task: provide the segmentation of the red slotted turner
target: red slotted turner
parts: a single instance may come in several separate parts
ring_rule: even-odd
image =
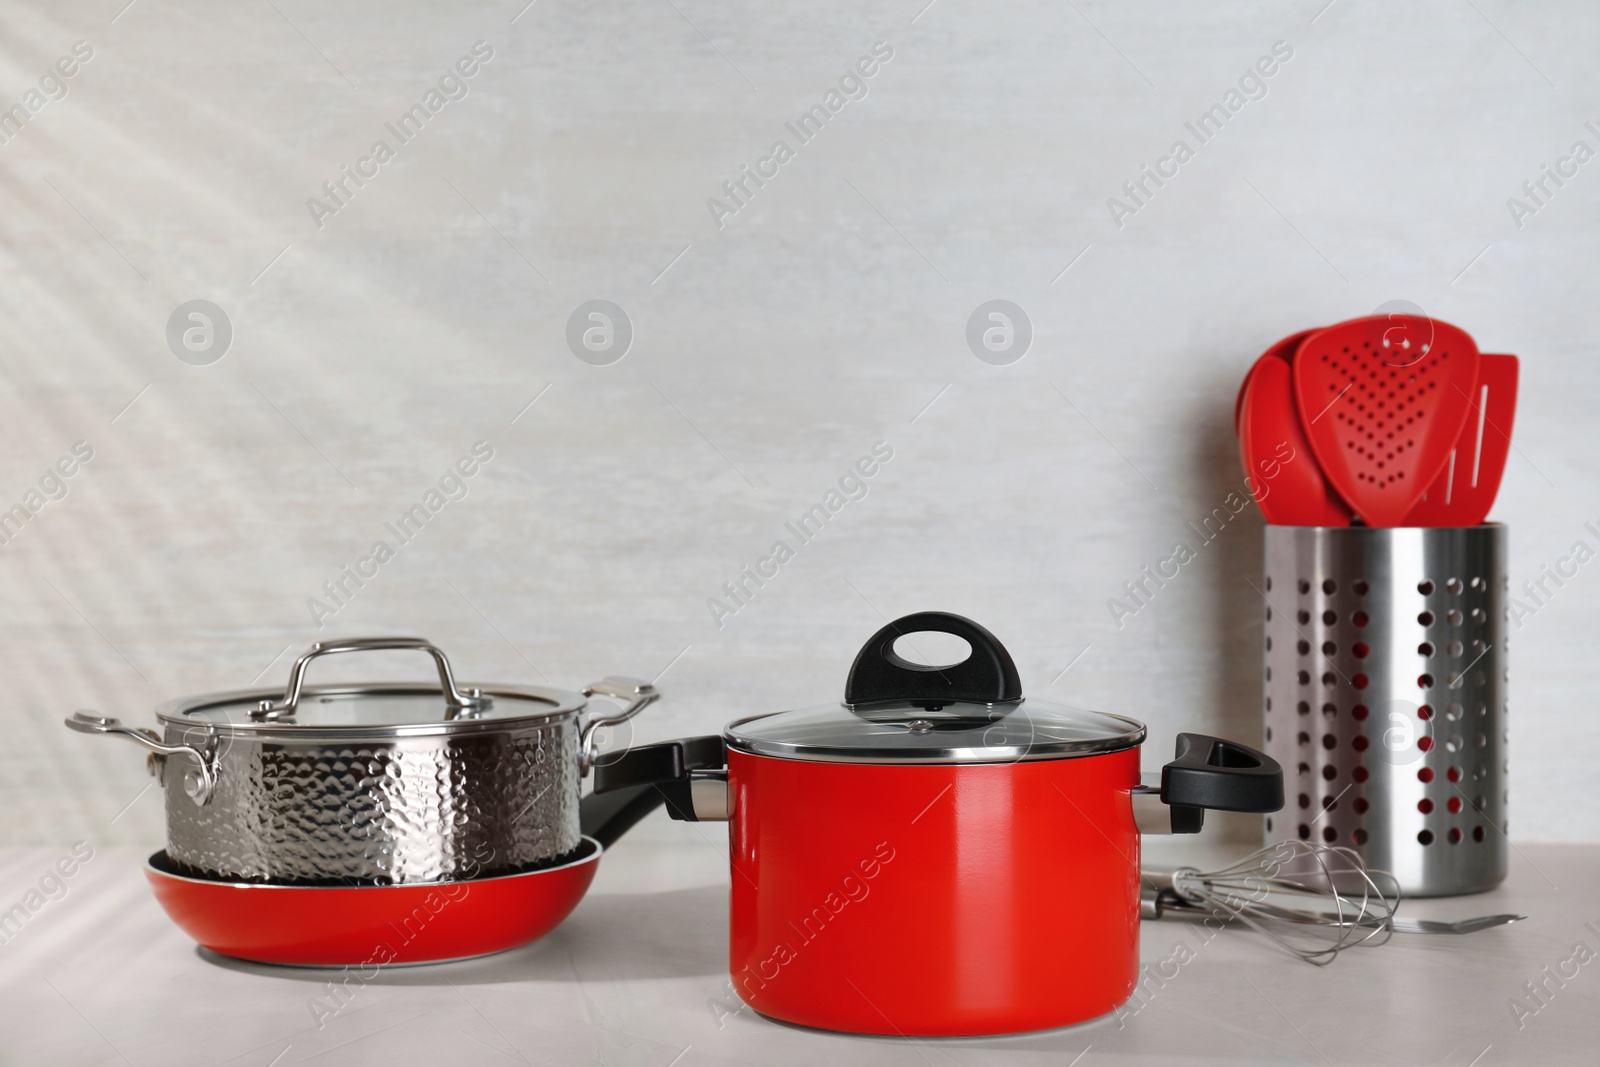
[[[1250,488],[1266,521],[1275,525],[1310,526],[1350,526],[1352,513],[1332,491],[1309,447],[1296,410],[1291,367],[1288,359],[1263,357],[1251,371],[1241,409],[1239,433],[1242,460]]]
[[[1472,393],[1470,413],[1442,471],[1407,517],[1405,525],[1436,527],[1474,526],[1483,522],[1494,502],[1508,456],[1515,412],[1519,370],[1517,356],[1482,354],[1479,383]]]
[[[1325,475],[1336,492],[1367,525],[1386,528],[1405,524],[1410,511],[1447,463],[1471,411],[1473,389],[1479,381],[1480,356],[1470,336],[1455,326],[1418,316],[1392,315],[1379,319],[1356,319],[1316,332],[1302,342],[1296,354],[1293,371],[1295,393],[1305,433]]]

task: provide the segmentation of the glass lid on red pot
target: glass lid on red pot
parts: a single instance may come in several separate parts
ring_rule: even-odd
[[[1123,717],[1023,697],[1014,661],[988,630],[960,616],[926,611],[894,621],[874,635],[862,649],[850,670],[844,702],[741,719],[726,727],[723,737],[730,748],[759,755],[830,762],[996,763],[1065,758],[1123,750],[1142,744],[1146,731],[1143,723]],[[903,636],[928,631],[952,634],[970,645],[971,654],[959,663],[936,667],[909,662],[894,651],[894,643]]]
[[[583,694],[551,688],[497,685],[486,687],[459,684],[444,653],[422,638],[365,638],[315,644],[293,664],[287,688],[241,690],[180,699],[164,705],[157,711],[161,720],[251,732],[348,732],[390,736],[502,727],[511,721],[565,715],[579,710],[587,703]],[[438,672],[438,683],[371,682],[305,685],[306,668],[317,658],[347,651],[416,650],[429,653]]]

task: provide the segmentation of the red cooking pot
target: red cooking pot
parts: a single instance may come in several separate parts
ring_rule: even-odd
[[[851,666],[843,702],[737,720],[721,734],[633,748],[596,769],[596,792],[655,785],[680,821],[729,820],[732,873],[730,971],[737,994],[758,1012],[783,1021],[830,1030],[910,1036],[984,1035],[1060,1027],[1110,1013],[1130,997],[1138,975],[1140,833],[1198,832],[1205,808],[1268,813],[1282,808],[1282,773],[1275,761],[1251,748],[1202,735],[1179,734],[1176,759],[1162,769],[1160,790],[1140,784],[1139,749],[1147,730],[1136,720],[1024,698],[1011,656],[987,629],[959,616],[928,611],[899,619],[875,633]],[[935,668],[906,661],[892,649],[897,638],[926,630],[956,635],[972,646],[967,660]]]

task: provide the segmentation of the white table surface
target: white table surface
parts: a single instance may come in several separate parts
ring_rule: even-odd
[[[1000,1062],[1076,1065],[1169,1063],[1474,1065],[1595,1063],[1600,1042],[1600,959],[1585,965],[1519,1028],[1508,1003],[1548,964],[1554,970],[1580,940],[1600,952],[1600,879],[1600,846],[1520,845],[1504,887],[1475,898],[1408,902],[1401,914],[1443,918],[1512,910],[1530,916],[1522,923],[1464,936],[1397,935],[1384,947],[1354,950],[1322,969],[1286,957],[1251,932],[1230,929],[1217,936],[1134,1016],[1009,1038],[915,1040],[837,1035],[779,1025],[741,1009],[725,985],[727,873],[715,837],[686,826],[681,846],[624,840],[604,860],[592,891],[563,926],[534,945],[479,961],[391,970],[359,990],[349,1007],[318,1030],[309,1006],[328,973],[239,964],[202,953],[164,916],[145,884],[138,853],[101,849],[0,951],[0,1064],[257,1064],[544,1063],[691,1067],[696,1064],[970,1064]],[[53,849],[0,851],[0,908],[21,899],[60,855]],[[1141,955],[1147,964],[1169,956],[1179,939],[1198,944],[1192,926],[1146,922]]]

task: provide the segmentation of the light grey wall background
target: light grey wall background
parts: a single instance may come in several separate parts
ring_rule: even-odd
[[[1506,203],[1581,140],[1600,150],[1595,8],[1492,0],[1379,3],[878,3],[358,3],[100,1],[8,6],[0,39],[0,104],[23,103],[57,59],[85,41],[94,55],[0,149],[0,504],[10,508],[80,439],[94,458],[1,549],[0,841],[159,843],[162,807],[133,748],[68,733],[61,717],[87,705],[144,725],[164,698],[284,678],[291,656],[319,637],[399,631],[434,637],[472,678],[579,686],[609,671],[658,676],[667,698],[638,723],[640,739],[712,730],[733,716],[837,698],[853,651],[888,617],[932,607],[973,615],[1009,643],[1031,693],[1141,717],[1152,726],[1152,768],[1183,728],[1259,737],[1260,519],[1252,507],[1120,630],[1105,603],[1240,485],[1229,412],[1247,363],[1278,336],[1406,299],[1524,361],[1519,431],[1495,517],[1513,525],[1513,587],[1585,542],[1600,547],[1593,344],[1599,163],[1588,163],[1520,221]],[[1600,840],[1596,659],[1600,565],[1587,565],[1513,631],[1511,834],[1521,840]],[[830,525],[720,628],[706,604],[880,440],[894,456]],[[495,457],[321,629],[306,605],[480,439]],[[1134,215],[1115,225],[1106,202],[1225,94],[1278,41],[1293,57]],[[358,159],[479,40],[494,57],[320,228],[306,201]],[[1031,350],[1008,367],[980,363],[964,338],[969,314],[991,298],[1015,301],[1033,322]],[[593,367],[568,350],[567,318],[592,298],[624,307],[636,334],[622,361]],[[223,308],[234,336],[210,365],[180,362],[165,336],[169,315],[194,298]],[[894,55],[809,145],[784,131],[881,40]],[[705,202],[782,137],[797,154],[720,229]],[[346,672],[403,672],[401,660]]]

